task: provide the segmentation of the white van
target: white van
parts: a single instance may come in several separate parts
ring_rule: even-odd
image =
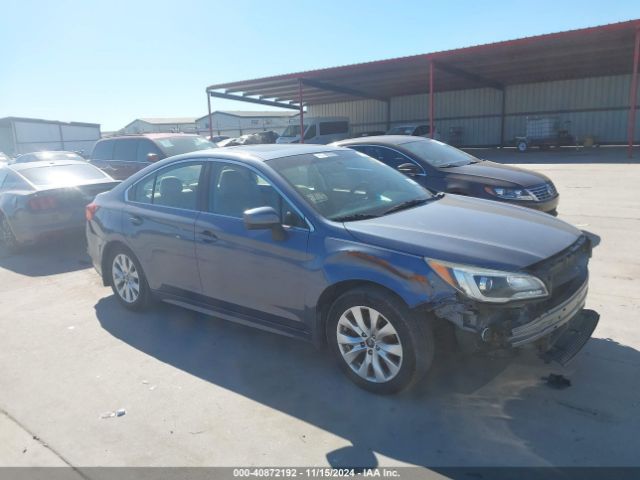
[[[348,138],[350,129],[348,117],[304,117],[304,143],[315,144],[327,144]],[[300,143],[300,125],[298,120],[297,124],[293,119],[291,124],[287,127],[276,141],[277,144],[296,143]]]

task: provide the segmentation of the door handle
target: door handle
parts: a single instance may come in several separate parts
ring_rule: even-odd
[[[214,233],[209,230],[205,230],[200,232],[200,237],[203,243],[212,243],[218,240],[218,238]]]
[[[131,223],[134,225],[141,225],[143,222],[143,218],[136,215],[130,215],[129,218],[130,223]]]

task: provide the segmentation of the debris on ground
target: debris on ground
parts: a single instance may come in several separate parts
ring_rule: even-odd
[[[562,375],[560,374],[550,374],[546,377],[542,377],[542,380],[545,380],[547,385],[548,386],[555,389],[563,389],[571,386],[571,381]]]
[[[126,410],[124,409],[120,409],[113,411],[104,413],[99,417],[103,419],[109,418],[126,416]]]

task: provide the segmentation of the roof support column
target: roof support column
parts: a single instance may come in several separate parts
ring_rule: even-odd
[[[386,129],[388,132],[391,128],[391,101],[389,98],[386,102]]]
[[[208,123],[209,125],[210,141],[213,137],[212,119],[211,104],[211,95],[210,97],[208,90],[207,93],[208,113]]]
[[[434,64],[432,60],[430,60],[429,65],[429,118],[430,138],[433,139],[435,130],[434,117]]]
[[[505,126],[506,104],[506,87],[503,87],[501,91],[501,122],[500,143],[500,147],[505,147]]]
[[[304,118],[303,95],[303,84],[302,79],[298,79],[298,85],[299,89],[298,94],[299,109],[300,123],[300,139],[299,143],[302,144],[304,143]]]
[[[640,29],[637,29],[635,36],[635,44],[633,62],[633,69],[631,82],[629,111],[628,120],[628,156],[630,159],[633,155],[633,147],[636,119],[637,101],[638,79],[638,66],[640,58]]]

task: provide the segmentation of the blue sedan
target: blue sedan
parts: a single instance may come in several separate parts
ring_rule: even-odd
[[[357,384],[376,393],[396,393],[421,377],[431,366],[435,348],[434,328],[452,328],[483,349],[534,347],[548,360],[569,361],[585,344],[599,320],[596,312],[584,310],[591,243],[581,231],[551,216],[520,207],[456,195],[433,194],[399,172],[357,151],[338,147],[298,145],[259,145],[195,152],[163,160],[143,169],[109,192],[100,195],[86,208],[88,249],[96,269],[124,307],[138,311],[155,299],[329,347],[344,372]]]

